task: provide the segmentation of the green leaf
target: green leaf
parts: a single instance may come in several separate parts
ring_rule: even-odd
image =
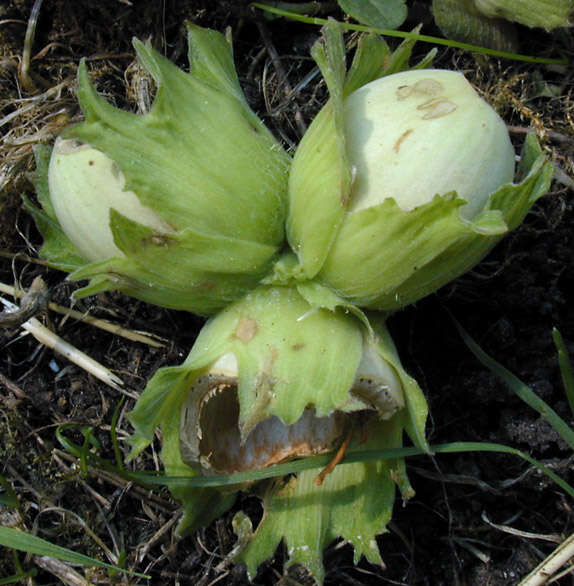
[[[343,10],[362,24],[383,29],[395,29],[402,25],[407,16],[407,8],[405,0],[338,0],[338,3]]]
[[[474,3],[480,12],[486,16],[492,18],[497,17],[516,22],[529,27],[540,27],[549,31],[559,27],[566,27],[572,24],[572,14],[574,10],[574,0],[475,0]]]
[[[123,569],[57,545],[43,539],[14,528],[0,526],[0,545],[9,548],[37,555],[52,557],[66,562],[75,563],[87,566],[95,566],[109,569],[151,580],[151,576]]]

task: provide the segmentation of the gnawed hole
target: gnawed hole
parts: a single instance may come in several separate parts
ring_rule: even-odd
[[[263,468],[295,458],[306,457],[328,452],[337,447],[346,429],[345,424],[349,416],[338,412],[326,417],[316,417],[314,408],[307,408],[297,422],[291,425],[285,425],[278,417],[272,417],[257,424],[242,444],[239,429],[239,404],[235,385],[221,384],[201,405],[197,432],[199,454],[199,463],[204,470],[221,473],[230,473]],[[187,426],[198,420],[184,407],[183,417]],[[187,428],[182,433],[182,442],[186,442],[186,437],[195,430]],[[197,466],[198,462],[187,462]],[[185,457],[186,450],[181,450]]]

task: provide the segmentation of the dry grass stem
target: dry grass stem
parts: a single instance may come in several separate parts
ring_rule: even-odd
[[[43,0],[35,0],[34,4],[31,11],[26,31],[24,46],[19,68],[19,76],[21,85],[24,90],[30,92],[36,92],[36,85],[30,76],[30,64],[32,51],[36,30],[37,23]]]
[[[160,528],[137,550],[137,558],[138,564],[142,562],[148,554],[150,550],[167,532],[171,530],[176,523],[181,518],[181,513],[175,513],[167,522],[160,526]]]
[[[152,347],[158,348],[165,347],[164,343],[166,340],[155,335],[127,329],[123,327],[105,320],[93,317],[87,314],[50,302],[47,307],[55,312],[124,338],[133,341],[143,343]],[[13,297],[18,298],[24,295],[25,291],[13,287],[4,283],[0,282],[0,291]]]
[[[66,563],[48,556],[34,556],[34,561],[37,566],[45,570],[53,575],[61,581],[61,583],[67,586],[93,586],[93,583],[88,581]]]
[[[558,570],[571,561],[574,556],[574,533],[565,540],[526,577],[519,584],[519,586],[540,586],[544,584],[550,583],[549,578],[555,574]],[[574,566],[570,565],[568,572],[574,571]]]
[[[482,520],[490,526],[495,528],[503,532],[528,539],[536,539],[555,543],[559,543],[563,540],[561,536],[552,534],[539,534],[521,530],[505,525],[492,523],[488,518],[484,511],[481,516]]]
[[[123,381],[104,366],[67,342],[43,325],[36,318],[32,318],[20,326],[26,331],[33,335],[38,341],[55,352],[63,356],[81,368],[85,370],[112,388],[132,398],[137,398],[137,394],[123,389]],[[0,301],[11,311],[19,311],[18,306],[0,297]]]

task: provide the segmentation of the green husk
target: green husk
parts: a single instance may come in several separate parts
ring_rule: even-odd
[[[432,12],[436,24],[447,38],[464,43],[470,43],[508,52],[517,52],[519,47],[517,31],[513,24],[501,18],[491,18],[481,13],[474,4],[473,0],[432,0]]]
[[[313,278],[321,268],[343,220],[352,183],[352,173],[346,150],[344,131],[343,99],[352,91],[373,80],[407,68],[414,41],[404,41],[392,55],[387,45],[381,38],[374,35],[365,36],[360,42],[349,72],[346,76],[343,40],[339,24],[330,20],[323,30],[323,38],[313,46],[312,54],[321,70],[330,93],[330,99],[314,120],[298,146],[289,177],[289,213],[287,221],[287,236],[292,249],[297,255],[306,278]],[[424,60],[424,66],[429,64],[432,56]]]
[[[152,441],[157,426],[161,429],[163,441],[161,456],[167,475],[179,477],[214,474],[201,458],[191,461],[187,458],[195,452],[182,444],[182,409],[190,393],[200,388],[200,381],[215,375],[214,364],[231,352],[237,360],[236,384],[239,413],[237,424],[243,442],[260,422],[276,417],[288,425],[299,421],[304,411],[311,406],[316,417],[332,416],[335,412],[348,416],[356,443],[360,438],[361,449],[401,447],[405,430],[421,449],[428,451],[424,430],[427,412],[426,402],[417,384],[404,370],[383,321],[377,317],[366,328],[363,319],[345,311],[345,304],[339,307],[331,292],[319,287],[304,290],[306,298],[300,294],[297,285],[261,287],[219,313],[205,325],[183,366],[160,369],[150,381],[129,417],[136,431],[132,440],[134,457]],[[253,488],[263,496],[265,512],[260,526],[252,533],[249,523],[237,521],[241,546],[237,560],[245,562],[252,574],[263,560],[272,555],[281,539],[286,538],[291,563],[304,563],[320,581],[323,571],[321,560],[322,550],[333,539],[342,536],[354,544],[356,561],[362,554],[374,563],[380,563],[380,556],[374,540],[384,530],[392,512],[396,483],[406,499],[413,494],[401,459],[384,462],[362,462],[336,467],[320,487],[314,482],[320,470],[305,471],[287,481],[268,482]],[[402,389],[405,407],[389,418],[389,414],[379,413],[351,392],[365,348],[394,372]],[[174,496],[182,501],[185,513],[177,531],[184,533],[231,506],[235,492],[248,486],[227,486],[210,490],[180,486],[173,488]],[[214,389],[231,375],[227,373],[223,379],[214,380]],[[206,389],[206,397],[214,396]]]
[[[156,80],[157,94],[150,113],[139,115],[117,109],[100,97],[90,83],[85,61],[79,67],[79,98],[86,121],[67,129],[63,136],[86,143],[111,159],[125,178],[125,191],[133,191],[141,203],[158,216],[166,230],[153,230],[111,209],[109,223],[115,243],[123,255],[87,264],[59,226],[47,189],[47,166],[39,160],[37,182],[42,211],[28,206],[45,238],[42,253],[51,264],[65,270],[74,270],[71,280],[91,279],[90,284],[75,295],[80,297],[106,290],[119,290],[139,299],[162,306],[209,315],[253,289],[270,270],[283,244],[286,207],[286,176],[290,160],[280,145],[248,106],[238,83],[230,43],[219,33],[188,24],[191,72],[186,74],[146,44],[133,40],[140,61]],[[61,154],[57,172],[66,173],[66,164],[70,165],[69,181],[82,180],[82,170],[73,159]],[[88,197],[97,198],[99,194],[80,189]]]
[[[518,184],[504,186],[492,195],[486,210],[472,222],[460,219],[458,209],[464,202],[453,194],[436,197],[429,203],[409,212],[400,211],[393,199],[386,200],[379,206],[363,210],[351,216],[344,224],[319,276],[343,297],[362,307],[390,311],[396,310],[427,295],[476,265],[506,233],[518,226],[536,200],[548,191],[552,175],[552,165],[545,160],[535,139],[531,136],[525,145],[524,158],[536,158],[525,179]],[[385,247],[377,236],[382,226],[385,230]]]
[[[249,578],[254,578],[258,567],[261,563],[273,556],[280,542],[284,540],[289,558],[288,565],[300,564],[307,568],[319,584],[323,583],[325,571],[323,564],[323,551],[334,539],[341,538],[350,542],[354,548],[354,564],[358,563],[363,555],[370,563],[382,565],[382,560],[376,540],[377,535],[386,531],[386,527],[391,518],[395,497],[396,487],[393,478],[401,476],[402,461],[381,461],[374,462],[360,462],[337,467],[319,487],[315,482],[320,470],[308,470],[288,479],[283,483],[270,485],[263,497],[264,515],[255,532],[241,537],[248,544],[236,557],[236,561],[246,563]],[[398,447],[402,443],[400,426],[392,421],[375,424],[370,427],[364,447]],[[403,485],[405,499],[413,495],[410,485]]]
[[[484,15],[491,18],[503,18],[532,28],[537,27],[543,28],[549,31],[559,27],[572,26],[574,11],[574,0],[473,0],[475,7]]]
[[[454,192],[436,195],[432,201],[404,212],[391,197],[374,206],[354,211],[347,207],[351,189],[342,190],[337,178],[348,169],[348,160],[331,145],[345,145],[345,136],[336,120],[335,112],[342,108],[338,97],[345,94],[345,87],[352,91],[375,77],[406,68],[410,45],[397,55],[394,66],[378,70],[369,63],[361,63],[365,52],[357,51],[358,63],[352,67],[346,80],[327,78],[329,90],[338,81],[336,98],[329,101],[308,130],[295,155],[290,175],[290,203],[287,227],[288,238],[301,266],[290,268],[293,279],[313,278],[331,289],[344,300],[362,308],[393,311],[412,303],[469,270],[482,259],[503,236],[518,225],[538,198],[548,191],[552,174],[552,165],[546,161],[534,135],[527,138],[523,149],[517,183],[503,186],[491,195],[485,208],[470,221],[460,217],[460,208],[466,202]],[[334,38],[339,29],[331,23],[332,32],[323,40],[325,51],[332,53],[331,60],[337,60]],[[387,54],[381,45],[375,45],[379,50],[382,57]],[[417,172],[414,165],[409,172]]]

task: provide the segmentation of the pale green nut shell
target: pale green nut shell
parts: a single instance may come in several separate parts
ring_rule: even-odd
[[[51,156],[48,174],[48,181],[52,205],[61,227],[82,257],[88,261],[95,262],[118,256],[123,257],[122,251],[116,246],[110,224],[110,212],[112,208],[129,219],[151,228],[161,234],[174,231],[173,227],[163,220],[149,207],[142,205],[134,191],[125,191],[125,177],[115,162],[101,152],[74,139],[65,139],[60,137],[56,141]]]
[[[392,196],[402,210],[409,211],[432,200],[435,195],[454,191],[467,202],[460,210],[462,217],[470,219],[483,209],[490,194],[504,184],[511,182],[514,176],[515,155],[505,124],[495,111],[478,95],[462,74],[445,70],[417,70],[403,72],[376,80],[355,91],[345,100],[345,128],[348,154],[353,174],[353,181],[348,209],[350,213],[378,205]]]

